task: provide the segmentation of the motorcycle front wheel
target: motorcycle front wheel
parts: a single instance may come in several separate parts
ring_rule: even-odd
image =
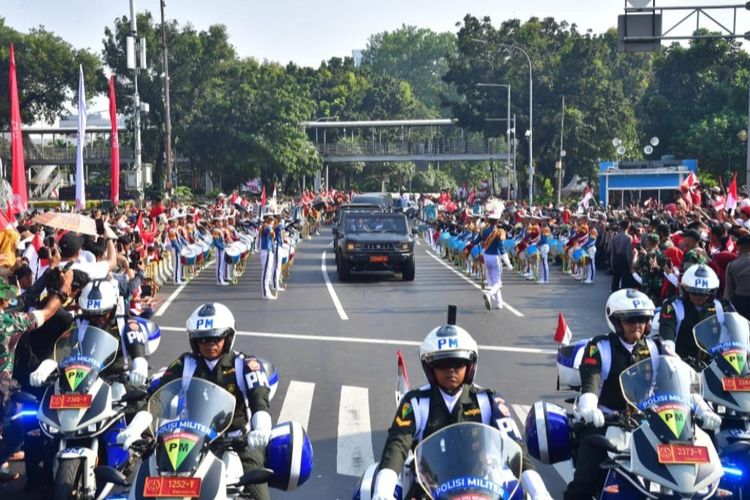
[[[55,485],[54,500],[67,500],[74,499],[76,500],[85,498],[83,487],[83,469],[81,460],[63,460],[58,467],[55,479]]]

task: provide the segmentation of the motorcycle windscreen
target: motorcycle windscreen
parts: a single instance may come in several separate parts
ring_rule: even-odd
[[[522,464],[522,450],[518,443],[499,430],[479,423],[459,423],[444,428],[419,443],[415,450],[417,469],[417,481],[425,492],[434,500],[462,499],[483,500],[510,499],[518,487]]]
[[[151,429],[157,439],[156,458],[159,474],[168,474],[193,471],[200,461],[204,448],[226,430],[231,423],[235,406],[235,398],[229,392],[217,385],[201,379],[193,378],[188,380],[177,379],[163,386],[149,398],[148,409],[153,418]]]
[[[716,315],[707,318],[700,322],[692,329],[697,345],[711,356],[717,363],[722,373],[728,377],[741,377],[746,379],[750,391],[750,368],[747,361],[750,344],[750,325],[747,320],[738,313],[731,312],[724,314],[724,322],[721,323]]]
[[[60,336],[55,343],[54,350],[54,358],[58,365],[61,374],[60,389],[62,393],[70,392],[83,394],[87,393],[91,386],[96,380],[99,373],[112,363],[115,359],[119,348],[119,339],[103,330],[89,325],[85,330],[71,329]]]
[[[692,412],[692,393],[700,393],[700,379],[692,368],[677,357],[664,355],[640,361],[620,373],[620,381],[623,395],[628,403],[646,416],[652,429],[662,442],[681,441],[691,441],[693,437]]]

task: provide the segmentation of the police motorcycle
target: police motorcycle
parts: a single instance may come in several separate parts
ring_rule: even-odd
[[[673,498],[684,499],[701,499],[710,498],[717,494],[723,473],[718,454],[709,435],[694,423],[692,395],[700,383],[696,373],[691,367],[676,357],[662,355],[638,362],[621,373],[620,382],[625,399],[631,407],[626,413],[606,416],[607,429],[606,436],[597,435],[585,437],[591,445],[609,451],[609,459],[601,465],[609,471],[600,498],[605,499]],[[574,443],[571,431],[571,421],[576,419],[557,404],[538,402],[532,406],[526,421],[526,443],[530,454],[545,464],[552,464],[569,460]]]
[[[415,482],[434,500],[467,499],[495,500],[500,499],[521,500],[526,497],[521,483],[522,449],[507,433],[480,423],[465,422],[444,427],[418,443],[414,451],[409,453],[394,489],[394,500],[407,500],[405,496]],[[352,500],[371,500],[374,493],[375,481],[379,466],[377,462],[367,467],[355,488]],[[395,394],[397,405],[411,389],[407,369],[401,352],[397,352],[397,382]],[[448,309],[448,325],[456,325],[457,307],[451,304]]]
[[[710,358],[710,362],[701,372],[702,395],[706,401],[713,403],[722,419],[721,428],[714,434],[725,472],[722,487],[733,492],[734,496],[742,498],[750,494],[750,368],[747,357],[750,350],[750,327],[747,320],[736,312],[726,312],[721,319],[718,315],[707,318],[696,325],[693,330],[696,343]]]
[[[42,432],[53,439],[57,450],[53,465],[56,499],[82,498],[89,499],[106,495],[113,485],[100,484],[98,488],[94,470],[98,463],[106,463],[114,468],[121,469],[127,465],[129,458],[128,453],[121,450],[116,442],[116,436],[125,426],[124,410],[128,404],[144,397],[146,392],[136,389],[126,392],[121,380],[111,383],[102,379],[99,374],[114,362],[120,345],[117,338],[96,327],[88,326],[67,331],[55,342],[53,359],[58,368],[51,378],[54,383],[48,387],[38,408],[37,417]]]
[[[110,482],[129,489],[128,499],[169,498],[223,499],[242,497],[242,488],[247,485],[268,482],[269,486],[290,491],[307,482],[312,470],[312,446],[306,433],[299,423],[291,422],[282,423],[273,428],[270,441],[266,449],[266,467],[253,470],[244,475],[241,462],[233,447],[245,438],[231,437],[224,433],[231,424],[236,398],[220,386],[199,378],[178,379],[164,385],[149,398],[147,409],[151,417],[150,430],[155,439],[143,439],[133,443],[132,448],[141,454],[143,459],[132,483],[123,475],[111,467],[100,467],[95,471],[102,481]]]

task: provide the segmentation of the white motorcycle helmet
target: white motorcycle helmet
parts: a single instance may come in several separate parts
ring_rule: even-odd
[[[648,317],[650,321],[655,313],[655,307],[651,299],[645,294],[637,290],[628,288],[619,290],[611,294],[608,299],[605,308],[605,316],[609,327],[613,332],[622,333],[622,329],[620,320],[632,317]],[[651,324],[649,320],[646,324],[645,334],[648,335],[651,330]]]
[[[709,266],[702,264],[696,264],[687,269],[681,279],[681,287],[685,292],[698,295],[715,295],[719,288],[720,284],[719,279],[715,272]]]
[[[84,287],[78,299],[78,303],[81,313],[84,317],[100,317],[116,310],[119,294],[119,289],[115,282],[108,280],[93,280]]]
[[[199,352],[196,340],[202,338],[226,338],[223,352],[227,353],[231,351],[235,336],[235,319],[231,311],[225,305],[218,303],[207,303],[200,306],[191,314],[186,323],[186,328],[192,352],[198,356]]]
[[[423,370],[430,384],[435,386],[436,382],[432,366],[434,362],[447,359],[460,359],[468,361],[467,372],[464,380],[464,384],[472,383],[477,371],[478,348],[477,344],[468,332],[455,324],[448,324],[434,328],[426,337],[420,345],[420,358]]]

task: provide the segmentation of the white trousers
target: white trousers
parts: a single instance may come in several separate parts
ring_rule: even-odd
[[[486,278],[489,285],[490,289],[487,293],[493,300],[497,306],[502,306],[502,296],[501,292],[502,286],[502,263],[499,255],[489,254],[484,254],[484,260],[487,274]]]
[[[260,249],[261,273],[261,281],[262,295],[264,298],[272,294],[271,288],[272,284],[273,272],[274,254],[272,251]]]
[[[217,247],[216,250],[216,278],[217,284],[222,283],[225,279],[225,270],[226,266],[225,257],[225,250]]]
[[[174,264],[173,269],[173,283],[178,284],[182,279],[182,266],[180,252],[176,247],[170,246],[170,250],[172,254],[172,259]]]
[[[540,256],[541,254],[540,270],[540,274],[539,279],[545,282],[549,281],[549,261],[548,263],[549,245],[546,244],[539,246]]]

